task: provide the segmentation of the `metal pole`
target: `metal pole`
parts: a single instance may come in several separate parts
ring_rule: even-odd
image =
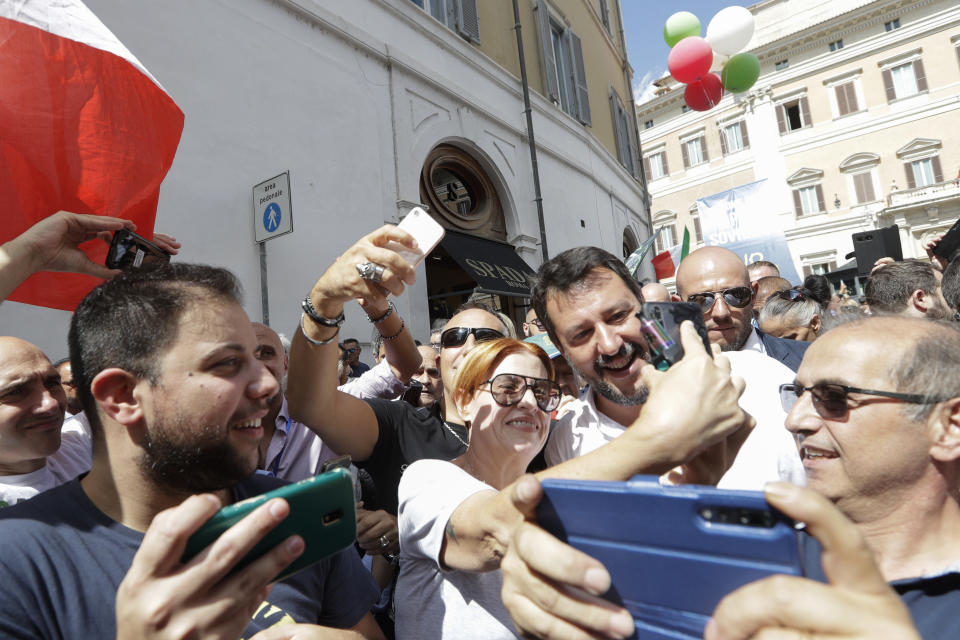
[[[536,205],[538,217],[542,258],[545,263],[549,259],[545,229],[545,224],[539,175],[538,164],[530,102],[529,91],[519,13],[518,0],[513,0],[513,6],[522,86],[528,137],[528,143],[530,152]]]
[[[266,248],[266,242],[259,242],[260,273],[261,289],[262,321],[263,324],[269,326],[269,311],[268,296],[267,273]]]

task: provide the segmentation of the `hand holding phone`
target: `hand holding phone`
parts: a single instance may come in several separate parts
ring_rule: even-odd
[[[286,501],[276,500],[264,504],[214,542],[211,552],[190,562],[187,572],[177,558],[189,537],[218,510],[219,502],[213,495],[205,494],[190,497],[178,506],[162,512],[154,518],[117,592],[116,599],[117,637],[146,639],[164,637],[170,629],[190,625],[200,637],[239,637],[250,621],[250,611],[264,599],[264,591],[276,574],[304,550],[303,540],[295,537],[287,540],[241,571],[225,577],[227,569],[240,559],[264,534],[287,517],[290,511]],[[166,626],[158,628],[158,620]]]
[[[238,571],[256,560],[293,535],[299,535],[305,542],[305,552],[272,580],[278,581],[350,546],[356,537],[356,514],[352,478],[345,468],[337,468],[330,471],[223,508],[189,538],[181,562],[187,562],[243,520],[258,507],[273,498],[284,498],[289,505],[290,515],[278,526],[258,541],[234,567],[233,571]]]
[[[807,529],[821,544],[824,556],[831,560],[823,566],[829,585],[802,578],[780,579],[775,583],[768,579],[751,583],[725,596],[712,615],[712,623],[706,628],[705,640],[753,638],[770,633],[791,637],[824,638],[883,638],[887,640],[920,640],[920,635],[904,602],[885,580],[861,532],[827,499],[814,491],[785,483],[771,483],[766,486],[766,496],[770,503],[793,518],[804,521]]]
[[[685,351],[684,358],[665,371],[659,371],[650,365],[641,370],[641,375],[649,393],[642,415],[637,423],[647,436],[657,442],[655,450],[664,452],[664,457],[659,461],[667,467],[651,466],[646,471],[660,474],[679,464],[686,464],[711,447],[729,441],[733,449],[737,449],[756,421],[738,405],[745,386],[743,378],[731,376],[729,361],[722,354],[713,359],[703,343],[703,337],[691,323],[685,322],[680,327],[680,339]]]
[[[641,328],[650,348],[651,363],[663,372],[684,357],[680,327],[683,321],[687,320],[691,321],[702,340],[708,354],[713,355],[702,311],[698,305],[688,302],[646,302],[636,315],[641,322]]]
[[[627,483],[548,479],[543,482],[544,497],[536,513],[539,524],[559,539],[603,563],[610,574],[612,583],[605,597],[613,603],[628,608],[634,619],[638,638],[700,639],[712,611],[724,596],[747,583],[776,574],[804,575],[799,536],[791,519],[768,505],[762,494],[755,492],[725,491],[703,486],[661,487],[654,476],[637,476]]]
[[[413,236],[417,243],[419,249],[415,250],[393,241],[388,242],[385,248],[392,250],[401,255],[411,266],[416,267],[438,244],[445,234],[445,229],[420,207],[414,207],[401,221],[398,227]]]
[[[127,229],[120,229],[114,233],[105,262],[107,268],[128,270],[140,268],[164,262],[169,262],[170,254],[141,236]]]

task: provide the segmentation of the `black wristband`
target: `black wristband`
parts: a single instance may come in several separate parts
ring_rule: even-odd
[[[336,318],[331,319],[320,315],[313,305],[308,293],[301,305],[304,312],[312,321],[318,324],[329,327],[335,327],[339,328],[345,321],[345,317],[342,311]]]

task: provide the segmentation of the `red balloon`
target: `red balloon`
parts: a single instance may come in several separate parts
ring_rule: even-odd
[[[709,43],[703,38],[696,36],[690,36],[679,41],[672,49],[668,57],[668,67],[671,74],[678,82],[685,83],[695,82],[709,72],[713,59],[713,51]]]
[[[715,74],[709,73],[702,77],[700,81],[688,84],[684,93],[684,99],[688,107],[696,111],[707,111],[719,103],[723,95],[723,87],[720,77]]]

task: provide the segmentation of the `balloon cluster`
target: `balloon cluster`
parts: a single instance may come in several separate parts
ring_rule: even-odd
[[[668,59],[668,68],[674,79],[687,85],[684,92],[684,99],[687,106],[696,111],[707,111],[720,102],[724,89],[731,92],[738,93],[748,90],[756,81],[760,72],[759,60],[755,55],[741,51],[748,43],[754,32],[754,18],[750,11],[740,6],[731,6],[723,9],[715,15],[708,25],[705,38],[700,37],[701,23],[693,13],[682,11],[671,15],[664,27],[664,38],[671,49]]]

